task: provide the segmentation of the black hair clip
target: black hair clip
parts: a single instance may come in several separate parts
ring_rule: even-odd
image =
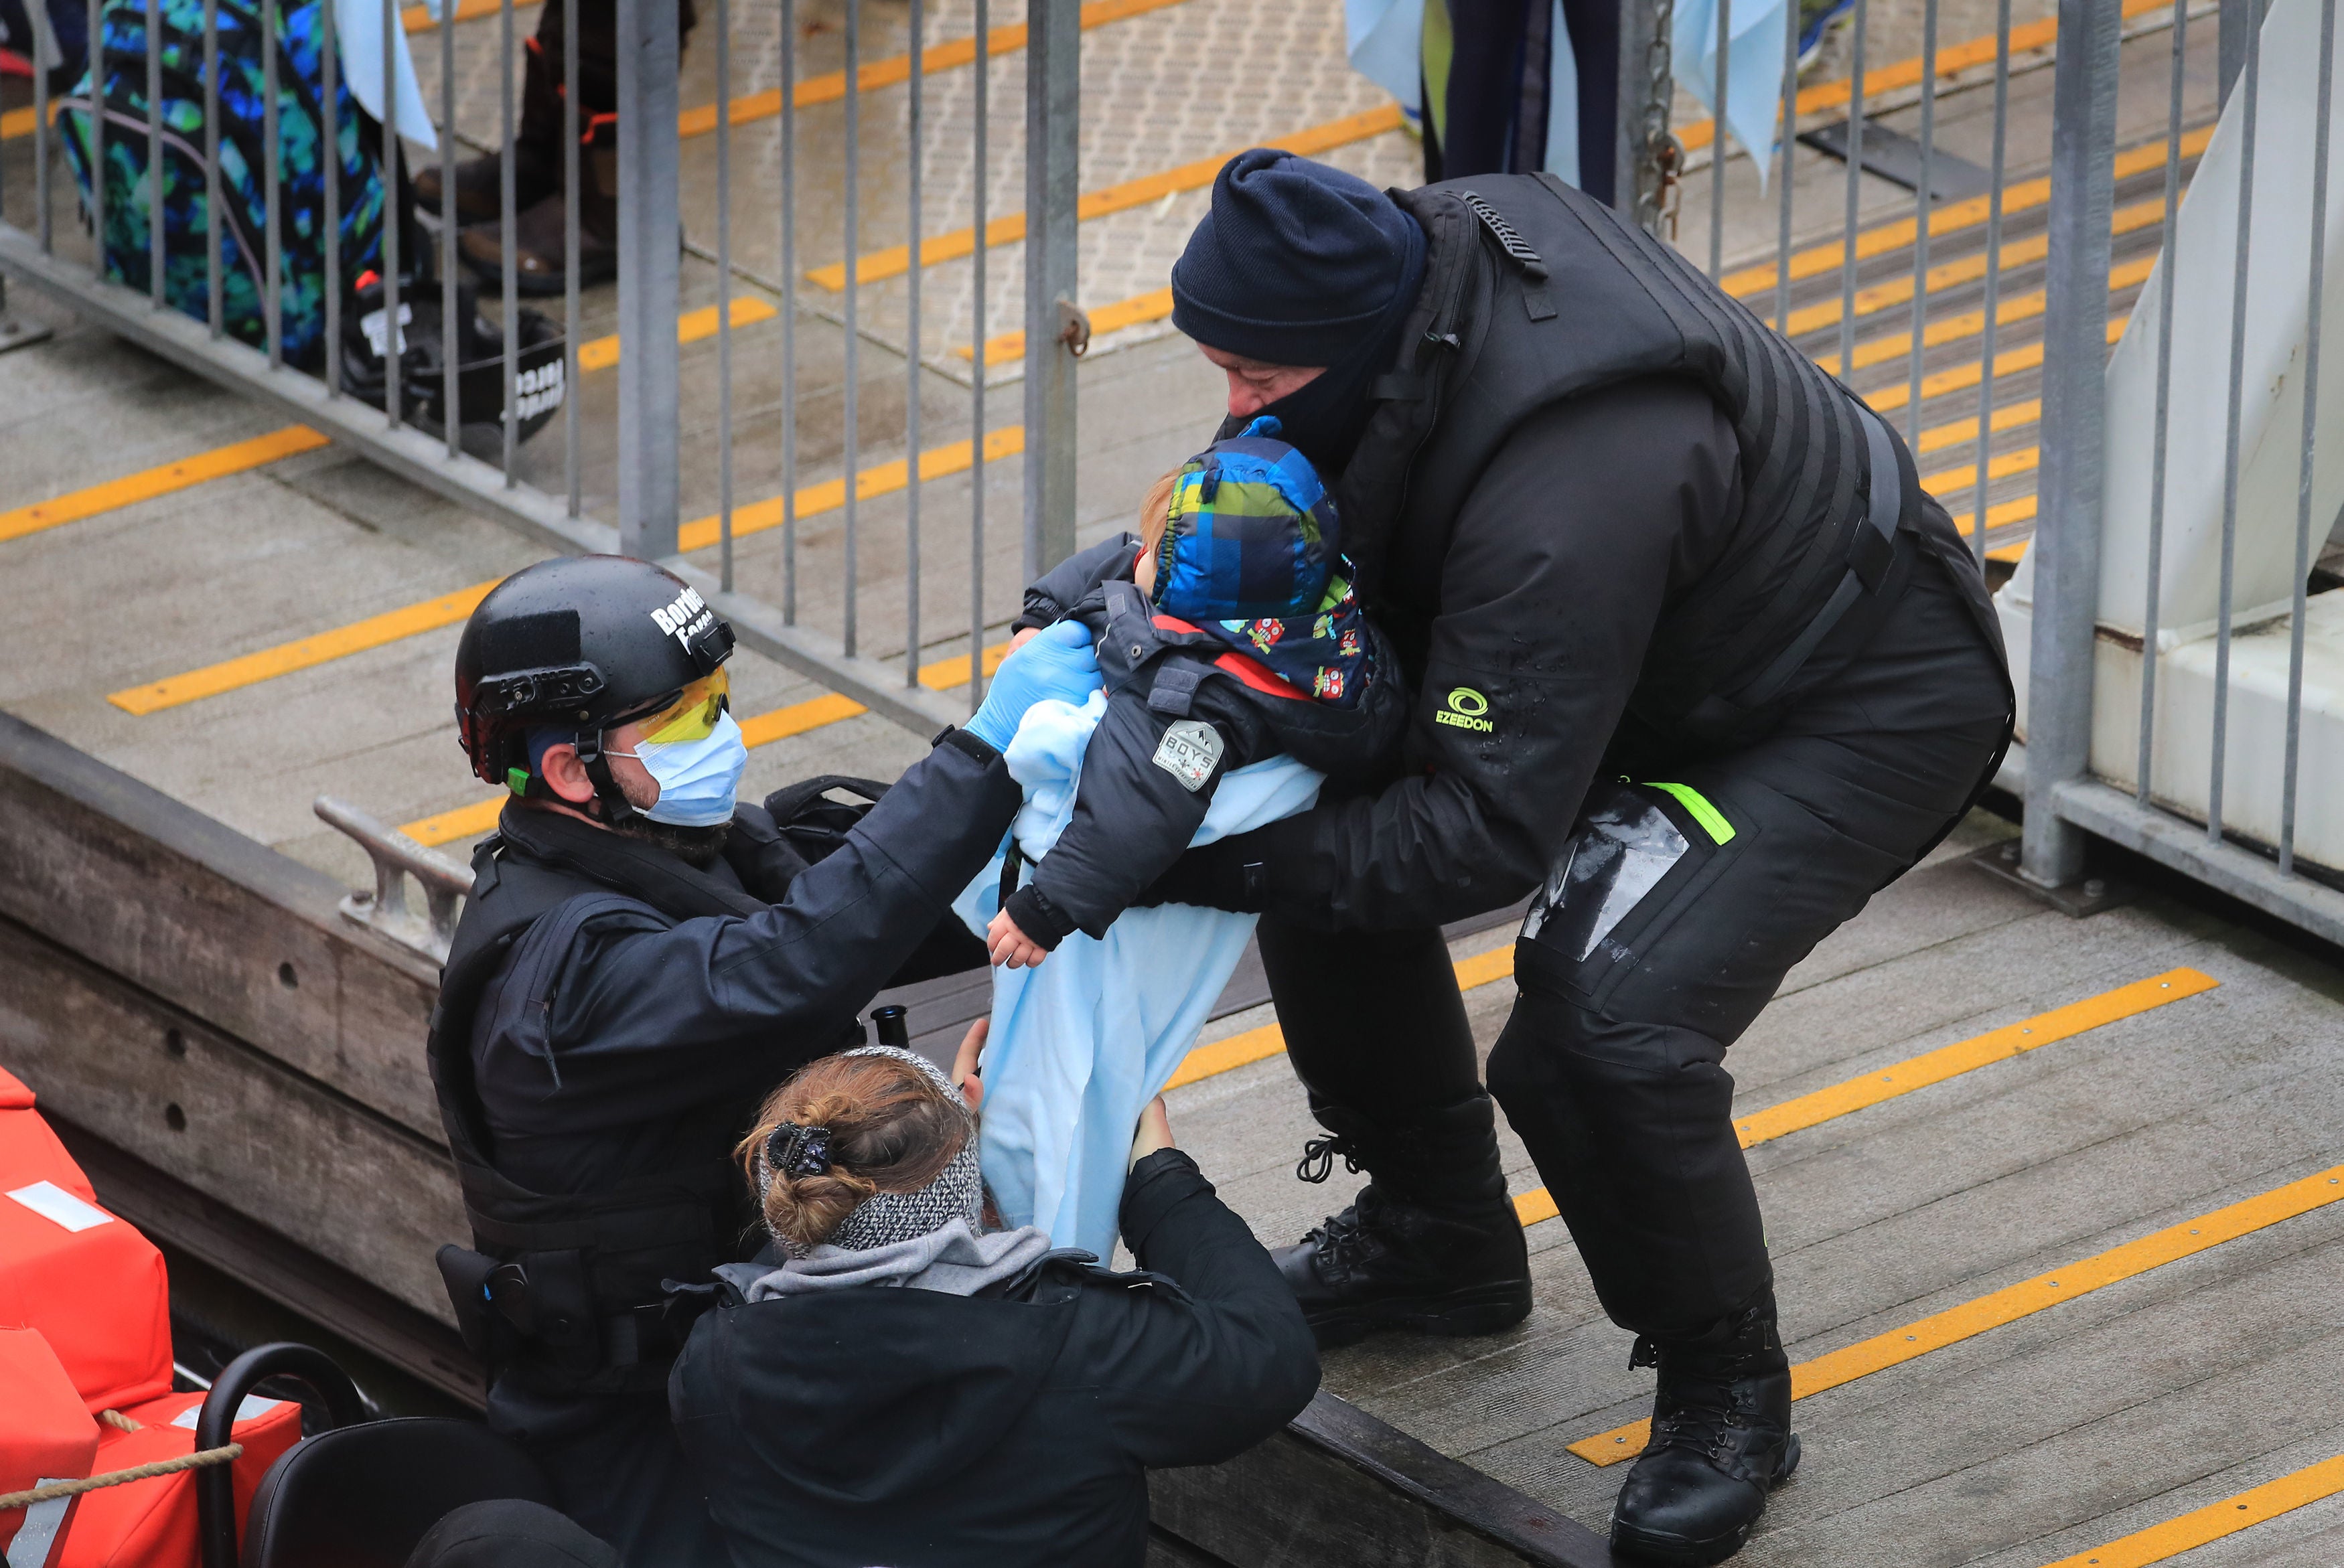
[[[823,1127],[806,1127],[783,1121],[769,1135],[764,1151],[767,1168],[774,1175],[796,1178],[827,1174],[831,1169],[831,1131]]]

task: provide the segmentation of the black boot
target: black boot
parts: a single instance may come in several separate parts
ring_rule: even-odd
[[[1658,1341],[1639,1338],[1631,1365],[1657,1365],[1659,1373],[1651,1440],[1627,1477],[1613,1511],[1610,1543],[1615,1551],[1638,1560],[1692,1568],[1721,1562],[1741,1549],[1765,1506],[1769,1491],[1789,1478],[1800,1461],[1800,1441],[1789,1429],[1792,1393],[1789,1364],[1779,1338],[1771,1287],[1747,1306],[1695,1338]]]
[[[1350,1108],[1318,1102],[1313,1109],[1333,1136],[1310,1141],[1296,1173],[1305,1181],[1326,1181],[1338,1154],[1354,1172],[1365,1169],[1374,1177],[1351,1206],[1308,1232],[1300,1242],[1272,1253],[1323,1348],[1353,1342],[1377,1329],[1399,1328],[1446,1335],[1492,1333],[1523,1321],[1531,1310],[1530,1270],[1520,1221],[1506,1191],[1495,1140],[1493,1104],[1485,1094],[1434,1110],[1405,1127],[1379,1126]]]
[[[561,190],[563,180],[561,90],[558,62],[550,64],[538,39],[527,40],[521,117],[513,146],[517,213],[524,212]],[[454,167],[455,218],[459,226],[499,221],[501,215],[501,155],[492,153],[458,162]],[[411,182],[419,211],[437,222],[444,212],[440,166],[436,161],[417,167]]]

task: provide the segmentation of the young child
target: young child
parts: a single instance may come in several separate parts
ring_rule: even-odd
[[[1277,438],[1278,420],[1263,417],[1157,481],[1142,506],[1141,532],[1076,555],[1028,590],[1025,626],[1074,617],[1091,629],[1109,701],[1084,754],[1071,820],[1025,884],[1006,896],[986,935],[995,964],[1036,965],[1076,930],[1096,938],[1190,845],[1224,774],[1281,754],[1339,780],[1378,769],[1398,751],[1407,711],[1391,650],[1359,608],[1334,502],[1303,454]]]

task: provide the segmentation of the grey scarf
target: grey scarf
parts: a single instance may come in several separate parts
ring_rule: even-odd
[[[956,1217],[941,1229],[885,1245],[853,1250],[825,1242],[774,1269],[753,1263],[723,1265],[718,1271],[749,1302],[866,1286],[903,1287],[966,1297],[1019,1275],[1051,1250],[1048,1235],[1036,1227],[977,1235],[965,1219]]]

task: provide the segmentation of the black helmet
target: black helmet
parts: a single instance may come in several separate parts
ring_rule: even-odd
[[[720,668],[734,647],[732,628],[678,577],[646,561],[618,556],[589,556],[543,561],[512,575],[491,591],[470,617],[456,654],[455,682],[460,739],[478,777],[493,785],[523,793],[529,782],[528,731],[541,726],[574,727],[581,733],[581,755],[611,807],[624,812],[624,800],[607,784],[595,739],[601,731],[658,711]]]

